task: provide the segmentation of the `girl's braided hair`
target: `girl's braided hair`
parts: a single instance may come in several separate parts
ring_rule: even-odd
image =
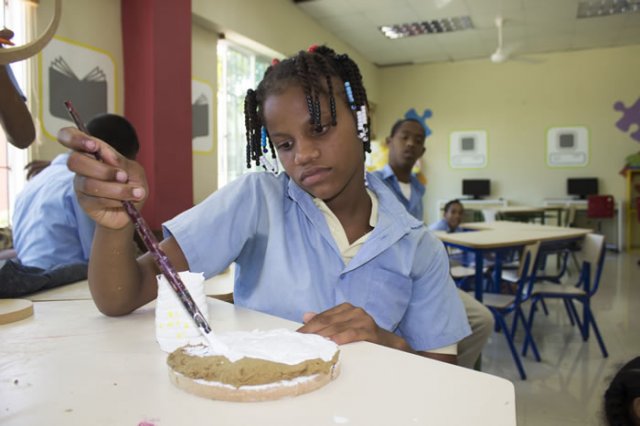
[[[334,87],[332,77],[336,77],[345,82],[350,82],[354,102],[349,107],[354,110],[369,104],[359,69],[355,62],[346,54],[337,54],[330,48],[325,46],[313,47],[306,51],[300,51],[294,56],[279,62],[275,61],[267,69],[262,80],[255,91],[248,89],[244,105],[246,134],[246,155],[247,167],[251,167],[252,162],[259,166],[261,157],[270,150],[272,158],[275,158],[275,150],[264,129],[263,104],[269,95],[281,93],[293,84],[298,85],[304,90],[312,126],[319,130],[322,128],[320,96],[328,96],[332,127],[337,124],[336,111],[336,92],[343,89]],[[363,144],[365,152],[370,152],[370,135],[367,127],[367,138]],[[265,137],[268,141],[269,150],[262,144]],[[341,97],[348,103],[346,95]]]

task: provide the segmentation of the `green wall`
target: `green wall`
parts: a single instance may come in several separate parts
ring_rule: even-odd
[[[494,64],[487,60],[398,67],[381,69],[379,78],[381,93],[378,114],[381,138],[387,134],[392,123],[412,107],[420,111],[430,107],[434,116],[426,121],[434,133],[427,139],[427,149],[424,159],[428,186],[425,204],[428,223],[436,219],[436,202],[461,195],[461,180],[465,178],[490,178],[492,182],[492,198],[503,197],[513,204],[538,205],[547,197],[566,197],[566,177],[597,176],[600,181],[600,192],[614,195],[618,200],[625,197],[625,180],[617,172],[623,167],[625,157],[640,149],[640,145],[627,134],[620,131],[614,125],[622,114],[613,109],[613,103],[621,99],[629,107],[640,95],[640,45],[630,47],[580,51],[531,56],[525,61],[514,60],[501,64]],[[546,133],[549,127],[585,126],[590,132],[590,161],[587,167],[557,169],[546,166]],[[452,131],[484,129],[488,134],[488,166],[482,169],[454,169],[449,166],[449,136]]]

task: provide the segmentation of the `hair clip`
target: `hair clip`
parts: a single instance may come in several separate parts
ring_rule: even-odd
[[[306,50],[310,53],[314,53],[318,47],[317,43],[312,45]]]
[[[276,176],[279,172],[279,168],[278,164],[277,159],[274,158],[272,163],[265,155],[261,156],[259,161],[261,165],[265,170],[266,171],[271,173]]]
[[[261,144],[263,154],[268,152],[267,143],[267,133],[265,127],[261,127]]]
[[[345,90],[348,102],[352,110],[356,110],[356,108],[355,101],[350,83],[351,82],[345,81],[344,86],[345,86]]]
[[[271,65],[274,66],[279,64],[280,62],[280,60],[276,58],[273,58],[271,62]]]
[[[361,107],[357,109],[356,114],[357,133],[360,140],[365,143],[369,141],[368,132],[368,119],[366,106],[362,105]]]

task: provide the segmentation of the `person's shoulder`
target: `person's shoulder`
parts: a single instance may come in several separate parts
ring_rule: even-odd
[[[429,230],[434,231],[446,231],[447,229],[446,223],[444,219],[440,219],[430,225],[429,226]]]
[[[278,199],[282,199],[286,193],[288,178],[283,172],[276,176],[268,172],[250,172],[240,176],[217,190],[207,198],[213,202],[241,202],[246,205],[252,201],[256,203],[271,202]]]
[[[408,212],[404,205],[402,205],[393,191],[381,180],[378,177],[368,174],[367,179],[369,187],[378,199],[379,211],[392,217],[393,217],[394,222],[412,229],[416,229],[425,228],[424,223],[416,218]]]
[[[246,173],[237,178],[224,187],[231,187],[229,188],[240,187],[269,188],[282,188],[286,185],[288,178],[284,172],[277,175],[264,171],[256,172]]]

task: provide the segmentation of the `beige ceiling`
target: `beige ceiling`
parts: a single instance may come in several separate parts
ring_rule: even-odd
[[[307,0],[297,3],[298,7],[325,28],[347,43],[372,62],[381,66],[408,63],[455,61],[484,58],[488,59],[497,47],[496,16],[503,16],[503,44],[511,60],[529,61],[534,62],[536,53],[602,48],[635,44],[640,44],[640,12],[628,14],[582,19],[576,19],[579,0]],[[470,16],[475,29],[449,33],[423,35],[393,40],[384,37],[378,26],[426,21],[455,16]]]

